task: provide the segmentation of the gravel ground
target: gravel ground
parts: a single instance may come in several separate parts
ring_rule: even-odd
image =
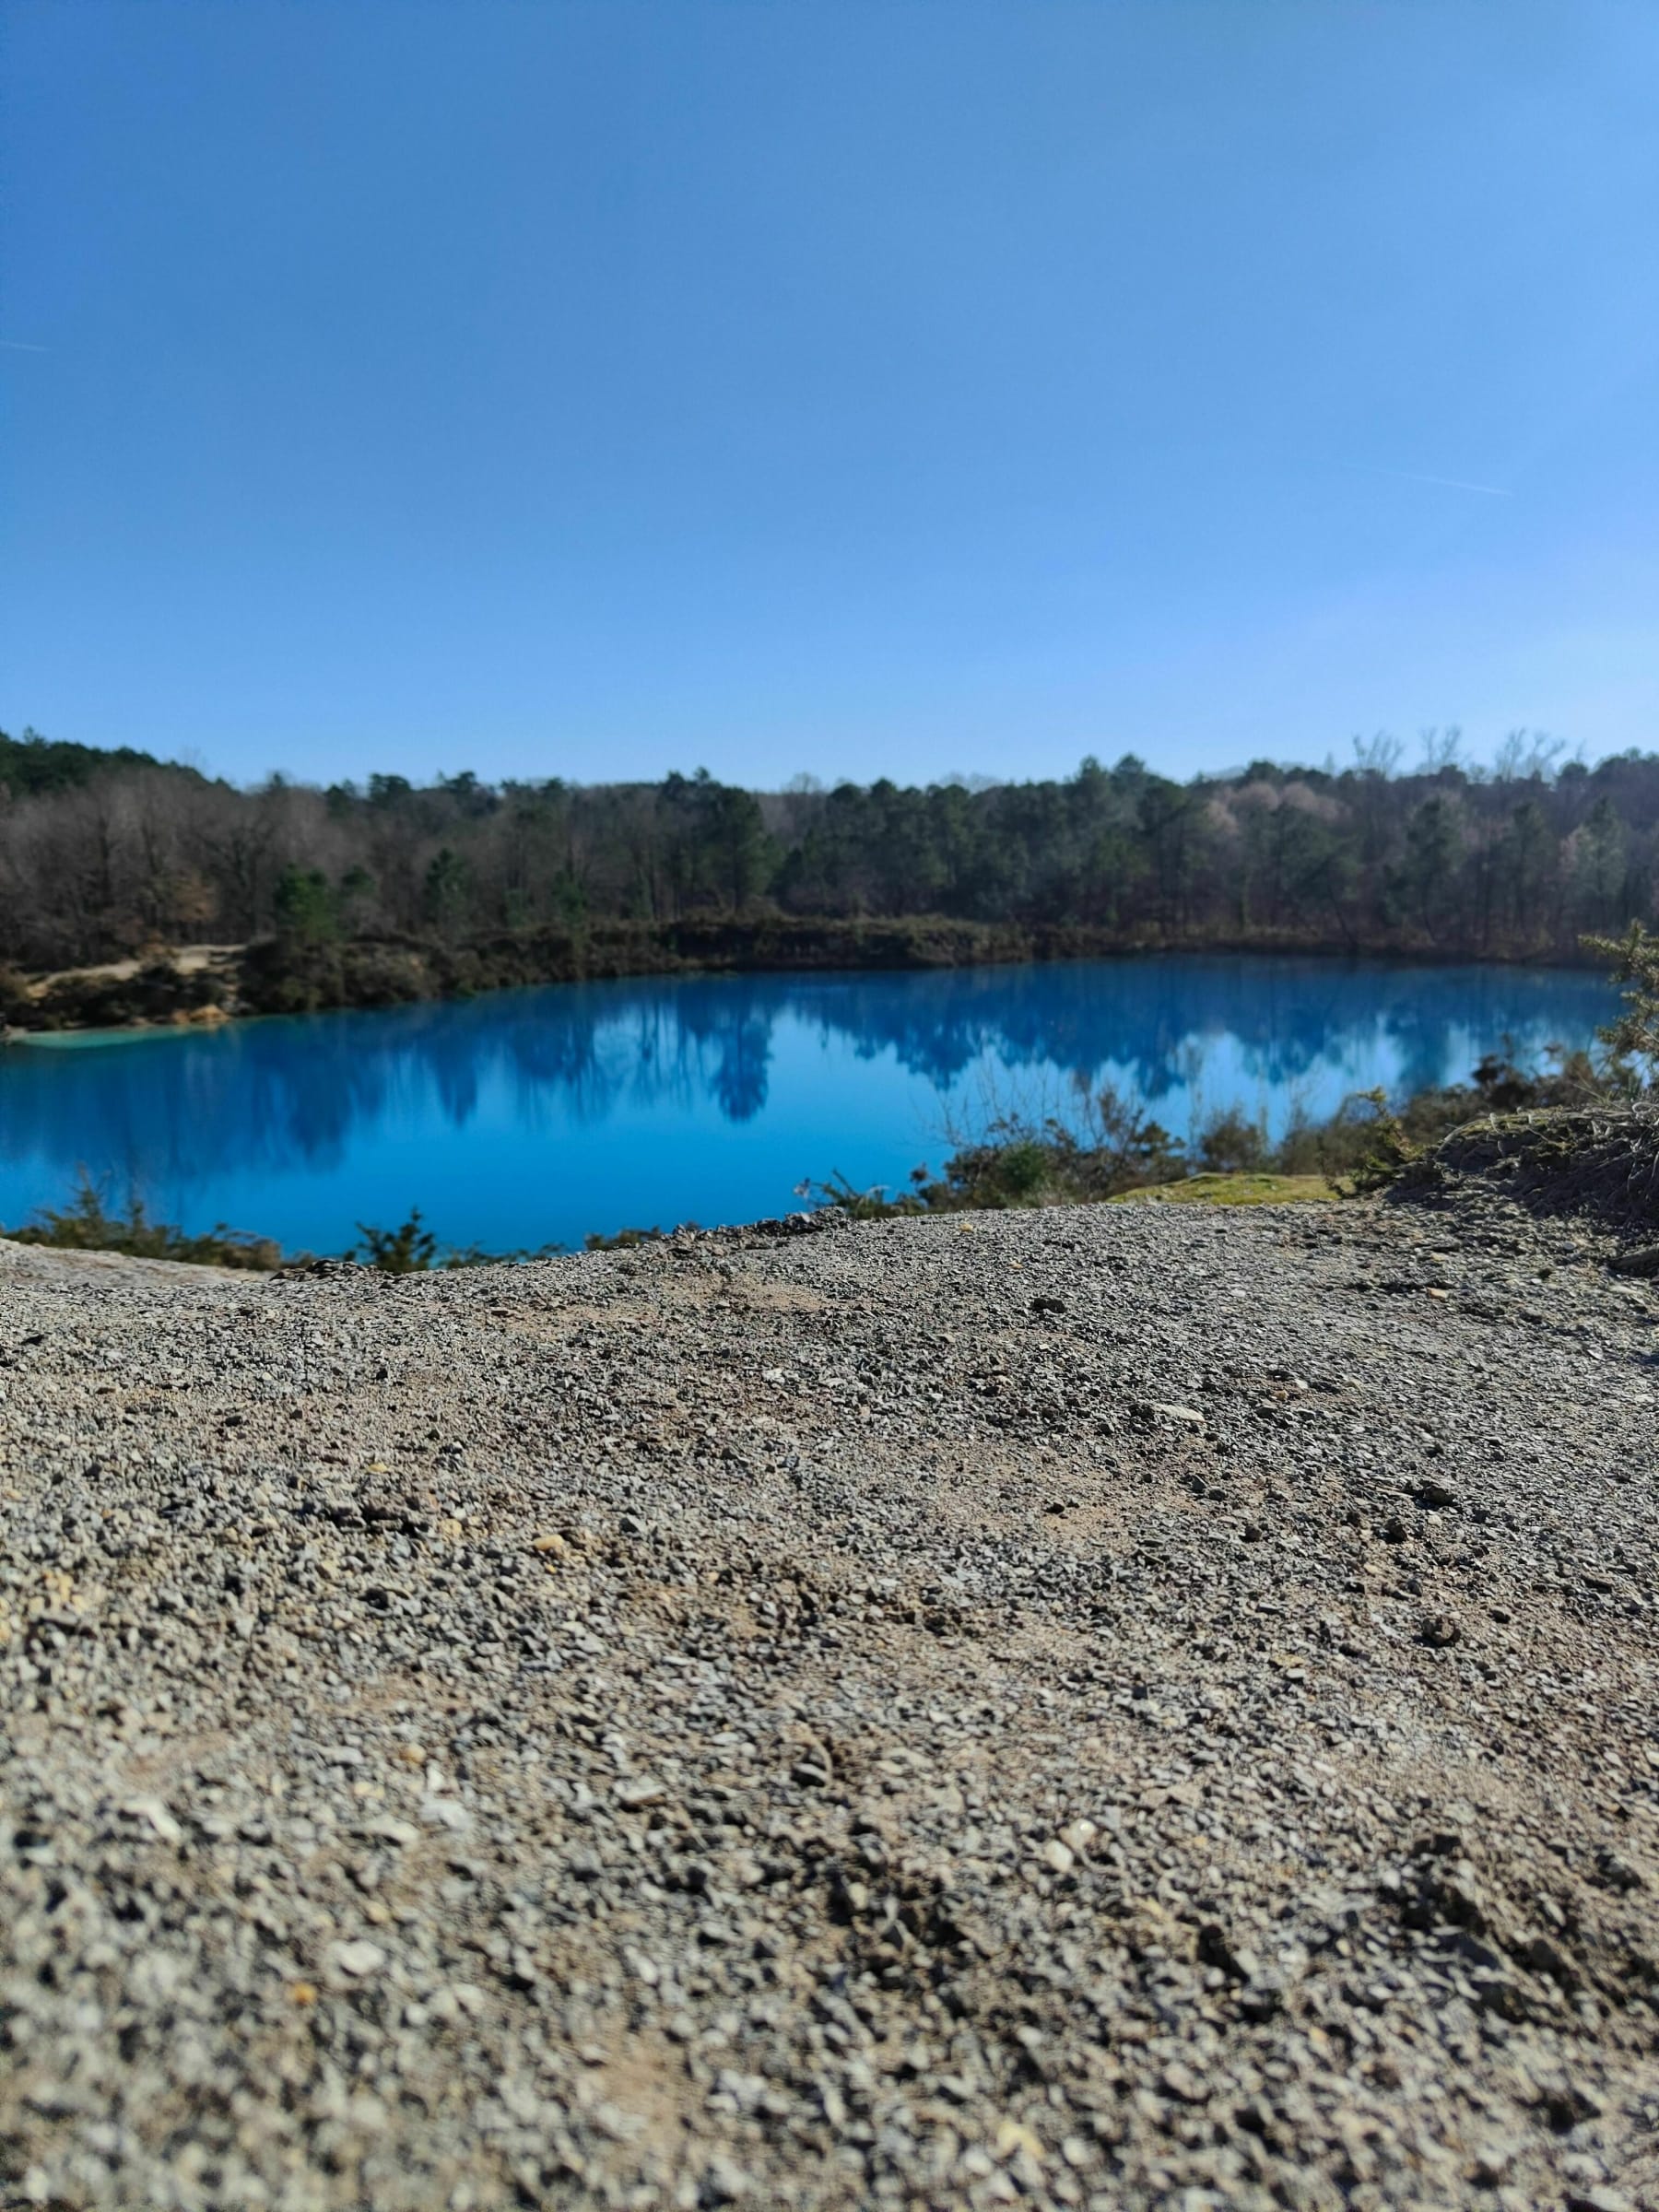
[[[921,2206],[1659,2207],[1659,1604],[1655,1597],[1659,1284],[1610,1275],[1591,1241],[1498,1211],[1350,1207],[1217,1212],[1132,1207],[724,1234],[522,1267],[397,1280],[345,1267],[266,1280],[0,1245],[0,2203],[83,2207]]]

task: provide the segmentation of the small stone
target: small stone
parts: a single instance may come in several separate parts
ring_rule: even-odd
[[[1285,1980],[1277,1970],[1271,1970],[1254,1978],[1241,1994],[1240,2008],[1245,2019],[1260,2023],[1271,2018],[1282,2009],[1285,1997]]]
[[[1595,1853],[1595,1879],[1599,1885],[1621,1894],[1644,1887],[1643,1877],[1640,1870],[1627,1859],[1609,1847],[1601,1846]]]
[[[1183,2063],[1177,2061],[1164,2066],[1159,2077],[1160,2085],[1168,2094],[1185,2103],[1197,2104],[1206,2101],[1207,2093],[1197,2076]]]
[[[717,2156],[709,2161],[703,2171],[700,2194],[702,2202],[710,2206],[736,2202],[752,2195],[756,2185],[751,2176],[728,2157]]]
[[[329,1956],[333,1963],[343,1972],[355,1979],[366,1978],[379,1972],[387,1964],[387,1954],[378,1946],[365,1939],[333,1943],[329,1947]]]
[[[1448,1614],[1441,1614],[1424,1618],[1419,1627],[1419,1640],[1430,1648],[1440,1649],[1451,1646],[1460,1641],[1461,1628],[1455,1618]]]
[[[406,1847],[418,1842],[420,1830],[411,1823],[387,1817],[375,1818],[367,1825],[367,1833],[373,1838],[389,1842],[400,1847]]]
[[[183,1830],[159,1795],[146,1794],[132,1797],[124,1802],[119,1810],[126,1817],[146,1823],[164,1842],[176,1845],[183,1841]]]
[[[624,1778],[612,1792],[614,1802],[624,1810],[639,1810],[663,1804],[665,1800],[667,1793],[663,1783],[655,1778],[648,1775]]]
[[[1063,1876],[1072,1871],[1076,1862],[1076,1853],[1065,1842],[1054,1837],[1043,1844],[1041,1855],[1044,1865],[1054,1874]]]
[[[1493,2140],[1477,2147],[1471,2162],[1470,2177],[1480,2188],[1496,2189],[1504,2182],[1513,2165],[1514,2147],[1500,2140]]]

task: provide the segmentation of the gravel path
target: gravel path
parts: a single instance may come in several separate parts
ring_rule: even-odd
[[[1658,1285],[1610,1277],[1591,1245],[1506,1215],[1312,1207],[1230,1213],[1131,1207],[684,1238],[635,1252],[401,1281],[348,1268],[267,1280],[0,1246],[0,2203],[83,2207],[921,2206],[1659,2207]]]

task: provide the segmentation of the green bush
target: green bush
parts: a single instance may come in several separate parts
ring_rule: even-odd
[[[434,1233],[423,1227],[420,1211],[417,1206],[396,1230],[389,1230],[359,1222],[360,1241],[344,1255],[348,1261],[361,1255],[361,1263],[385,1273],[398,1275],[502,1264],[519,1264],[557,1254],[562,1248],[555,1244],[490,1253],[478,1245],[440,1248]]]
[[[361,1241],[347,1251],[347,1259],[361,1253],[364,1264],[385,1273],[396,1275],[429,1271],[437,1256],[435,1234],[422,1228],[420,1212],[418,1206],[395,1231],[358,1222]]]
[[[83,1171],[72,1197],[62,1208],[40,1207],[30,1223],[8,1232],[15,1241],[65,1250],[111,1252],[131,1256],[221,1267],[269,1271],[282,1265],[283,1253],[276,1241],[218,1225],[209,1233],[192,1237],[174,1225],[151,1220],[140,1194],[131,1194],[125,1215],[111,1212],[105,1191]]]
[[[1239,1108],[1212,1117],[1200,1130],[1194,1152],[1199,1171],[1224,1174],[1265,1172],[1273,1157],[1262,1122],[1249,1120]]]
[[[858,1218],[879,1218],[967,1210],[1002,1209],[1096,1202],[1129,1190],[1174,1180],[1188,1171],[1183,1146],[1143,1111],[1126,1104],[1110,1086],[1079,1098],[1074,1120],[1053,1114],[1038,1120],[1013,1111],[994,1117],[982,1139],[962,1145],[947,1159],[942,1178],[934,1179],[924,1165],[912,1173],[912,1189],[891,1197],[882,1186],[861,1193],[838,1170],[827,1182],[805,1182],[796,1192],[817,1206],[837,1205]]]
[[[1632,922],[1623,939],[1588,938],[1585,945],[1613,959],[1613,980],[1623,987],[1624,1009],[1617,1020],[1598,1032],[1618,1063],[1645,1062],[1645,1082],[1648,1088],[1659,1088],[1659,933],[1651,932],[1641,922]]]
[[[1418,1172],[1442,1137],[1472,1122],[1517,1110],[1566,1109],[1607,1094],[1604,1077],[1584,1055],[1555,1053],[1544,1072],[1525,1073],[1504,1055],[1489,1055],[1466,1082],[1418,1094],[1396,1108],[1380,1088],[1354,1094],[1327,1121],[1316,1124],[1298,1117],[1277,1146],[1268,1141],[1264,1125],[1235,1108],[1204,1122],[1191,1149],[1109,1088],[1082,1099],[1073,1119],[1000,1113],[979,1141],[958,1146],[939,1179],[919,1168],[908,1191],[858,1190],[839,1171],[825,1182],[807,1182],[798,1192],[815,1205],[838,1205],[855,1218],[877,1218],[960,1211],[1091,1203],[1142,1189],[1169,1186],[1194,1175],[1318,1177],[1354,1194],[1382,1190],[1408,1170]]]

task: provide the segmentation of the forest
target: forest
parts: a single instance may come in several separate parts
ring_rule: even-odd
[[[1108,768],[1090,757],[1065,780],[824,786],[804,777],[773,793],[739,789],[700,771],[647,782],[582,785],[558,778],[490,783],[465,771],[421,785],[390,773],[320,788],[276,776],[247,789],[134,751],[55,743],[31,733],[0,739],[0,965],[18,978],[203,943],[261,947],[265,1004],[322,1004],[422,994],[418,985],[341,982],[347,947],[413,948],[457,974],[483,949],[482,981],[584,971],[579,948],[608,943],[611,966],[698,958],[696,947],[768,944],[776,966],[870,942],[886,963],[1054,951],[1207,945],[1507,959],[1575,959],[1581,936],[1659,913],[1659,754],[1630,752],[1588,767],[1518,732],[1487,769],[1464,764],[1454,734],[1428,733],[1414,764],[1386,737],[1357,742],[1346,764],[1293,768],[1260,760],[1235,773],[1173,781],[1132,754]]]

